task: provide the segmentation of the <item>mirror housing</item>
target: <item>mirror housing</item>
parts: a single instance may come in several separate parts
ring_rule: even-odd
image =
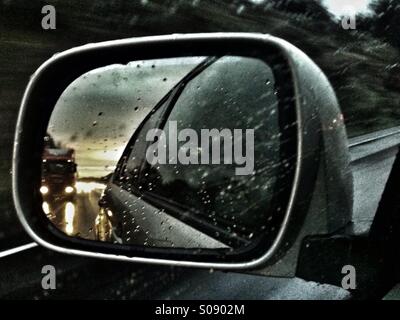
[[[351,221],[353,185],[349,164],[350,160],[344,123],[334,92],[326,76],[304,53],[284,40],[264,34],[230,33],[199,34],[158,36],[111,41],[74,48],[55,55],[41,66],[30,79],[22,101],[16,130],[13,159],[13,194],[18,216],[25,229],[36,242],[50,249],[65,253],[101,258],[135,262],[232,270],[247,270],[261,274],[279,276],[294,276],[301,244],[304,236],[330,234],[341,231]],[[279,57],[288,66],[285,75],[292,88],[293,96],[287,96],[295,106],[296,128],[296,165],[289,199],[284,203],[285,213],[282,225],[270,248],[259,247],[254,255],[226,261],[176,251],[172,249],[156,249],[148,251],[142,248],[81,240],[69,237],[58,231],[40,212],[40,180],[41,148],[52,110],[65,88],[81,75],[93,69],[116,63],[125,64],[133,60],[189,56],[218,56],[227,54],[248,55],[264,58],[274,55]]]

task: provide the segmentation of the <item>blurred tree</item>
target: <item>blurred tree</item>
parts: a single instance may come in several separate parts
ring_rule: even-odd
[[[374,0],[370,6],[374,14],[372,20],[372,31],[378,35],[382,36],[391,44],[397,47],[400,47],[400,2],[397,0]]]
[[[309,1],[299,0],[271,0],[266,2],[267,4],[271,4],[272,7],[280,11],[289,12],[300,14],[315,20],[324,21],[328,21],[332,19],[332,15],[328,12],[327,8],[323,5],[321,0],[313,0]]]

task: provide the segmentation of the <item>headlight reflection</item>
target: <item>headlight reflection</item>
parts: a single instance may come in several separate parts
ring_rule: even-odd
[[[47,202],[43,202],[42,204],[42,208],[45,214],[48,215],[50,214],[50,207],[48,203]]]
[[[69,236],[70,235],[73,233],[74,229],[73,225],[75,213],[75,207],[73,203],[69,202],[68,202],[65,207],[65,216],[66,232]]]
[[[48,187],[46,186],[41,186],[40,191],[42,194],[47,194],[49,191]]]
[[[74,190],[74,188],[70,186],[68,186],[65,188],[65,192],[68,193],[72,193]]]

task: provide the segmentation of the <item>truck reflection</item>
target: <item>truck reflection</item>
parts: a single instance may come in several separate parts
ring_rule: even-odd
[[[42,208],[48,219],[60,230],[68,235],[91,240],[111,241],[111,224],[105,212],[99,208],[98,203],[100,197],[105,187],[105,184],[90,178],[78,178],[78,165],[76,161],[75,152],[74,148],[65,148],[56,144],[51,136],[48,133],[45,138],[45,147],[42,156],[42,172],[40,192],[43,199]]]
[[[45,148],[42,159],[42,179],[40,191],[45,201],[59,201],[57,200],[73,201],[76,194],[76,189],[75,187],[77,175],[77,166],[75,162],[75,153],[73,149],[51,148]]]

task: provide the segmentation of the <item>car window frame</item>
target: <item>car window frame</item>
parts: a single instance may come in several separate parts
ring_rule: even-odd
[[[131,153],[132,152],[136,141],[145,126],[154,114],[159,111],[159,109],[164,107],[164,111],[161,112],[159,119],[156,119],[154,129],[160,128],[162,123],[166,120],[169,114],[187,83],[211,64],[217,60],[217,58],[211,57],[207,57],[197,65],[186,75],[164,96],[146,116],[132,135],[126,147],[125,148],[121,157],[117,164],[116,168],[120,168],[120,164],[122,164],[125,156],[126,158],[125,167],[128,165]],[[142,196],[142,190],[135,187],[140,184],[144,176],[143,174],[146,169],[147,160],[146,162],[144,154],[141,160],[140,158],[140,168],[137,175],[138,175],[137,180],[135,183],[130,182],[131,187],[129,191],[123,184],[116,183],[120,172],[116,169],[111,179],[112,183],[137,196]],[[153,142],[148,141],[145,150]]]

